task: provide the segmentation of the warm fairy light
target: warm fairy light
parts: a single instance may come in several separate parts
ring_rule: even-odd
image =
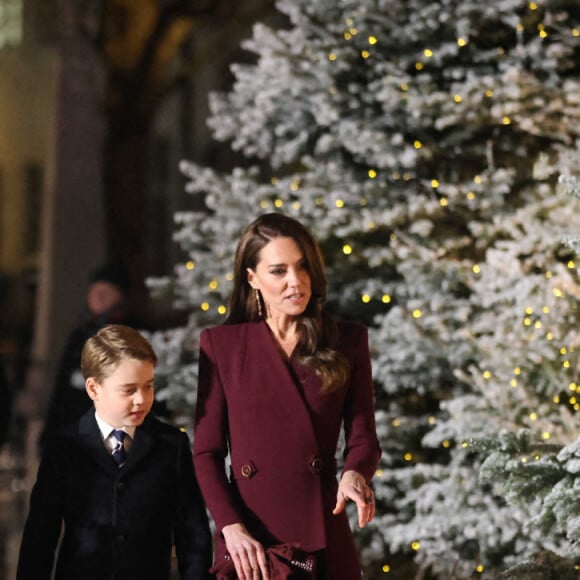
[[[374,45],[377,44],[378,41],[376,37],[374,36],[369,36],[368,41],[368,42],[370,45]]]
[[[429,425],[432,425],[436,424],[437,421],[435,416],[429,416],[428,421]]]
[[[383,303],[390,303],[392,299],[390,295],[386,294],[384,294],[381,299]]]
[[[352,39],[352,36],[350,32],[349,31],[345,31],[344,33],[344,37],[347,41]]]
[[[229,272],[225,275],[226,280],[231,281],[235,278],[234,277],[233,273]]]
[[[324,201],[323,197],[317,197],[315,201],[316,205],[320,206],[323,205]]]
[[[292,204],[293,209],[298,210],[300,209],[301,205],[302,204],[298,201],[294,201]]]
[[[573,260],[569,260],[571,261],[568,261],[567,266],[569,269],[573,269],[575,268],[575,264]]]
[[[262,200],[260,203],[260,207],[263,209],[264,209],[268,208],[269,204],[270,203],[266,200]]]
[[[520,367],[516,367],[513,372],[515,376],[521,375],[521,371],[522,372]]]
[[[424,66],[422,63],[418,62],[415,65],[416,70],[420,71],[421,70],[425,67]]]
[[[220,305],[217,310],[220,315],[224,315],[227,311],[227,310],[226,306],[222,305]]]
[[[279,198],[274,201],[274,203],[275,207],[280,208],[282,207],[284,202],[280,199]]]
[[[528,458],[526,457],[522,457],[521,459],[521,463],[524,464],[526,464],[528,462]]]
[[[545,29],[541,29],[539,32],[539,36],[542,38],[547,38],[548,34],[548,33]]]
[[[338,208],[343,208],[345,204],[343,199],[337,199],[335,202],[335,206]]]
[[[554,338],[552,333],[550,332],[549,331],[546,335],[546,339],[550,341]]]
[[[550,308],[548,306],[544,306],[542,310],[542,311],[544,314],[548,314],[550,312]]]
[[[467,42],[467,40],[463,38],[458,38],[457,41],[458,46],[462,47],[466,46]]]
[[[352,252],[352,248],[349,244],[345,244],[342,248],[342,252],[346,255],[350,255]]]
[[[522,32],[524,29],[524,27],[522,23],[521,22],[517,24],[516,29],[518,32]]]
[[[187,270],[193,270],[195,267],[195,263],[192,261],[188,261],[185,266]]]
[[[354,27],[351,27],[350,30],[349,30],[352,35],[352,36],[356,36],[358,33],[358,29]]]
[[[573,396],[571,398],[570,396],[569,403],[572,405],[576,405],[577,403],[577,398]]]
[[[473,273],[478,274],[481,272],[480,266],[476,264],[475,263],[472,267],[472,269]]]
[[[414,143],[414,148],[417,149],[421,149],[423,146],[422,142],[418,140],[415,140]]]
[[[568,389],[572,391],[576,391],[577,390],[577,386],[576,383],[572,382],[568,384]]]
[[[215,280],[210,281],[208,285],[209,289],[213,291],[217,289],[219,285],[219,283],[218,281],[214,279]]]
[[[366,50],[362,50],[361,53],[361,57],[364,59],[368,59],[370,56],[370,52]]]
[[[525,310],[525,312],[528,316],[529,315],[533,314],[533,309],[531,307],[527,307]]]
[[[462,99],[461,95],[457,94],[453,96],[455,103],[461,103],[463,99]]]
[[[485,96],[489,98],[491,98],[494,94],[493,90],[491,89],[487,89],[485,92]]]
[[[560,350],[560,354],[565,355],[568,353],[568,349],[565,347],[561,347]]]
[[[392,425],[395,427],[399,427],[401,424],[401,422],[399,418],[395,418],[394,420],[393,418]]]
[[[461,444],[462,448],[467,448],[469,445],[470,444],[466,441],[463,441]]]
[[[512,388],[516,388],[518,385],[518,383],[516,379],[511,379],[510,381],[510,385]]]
[[[449,448],[450,446],[450,442],[449,440],[445,440],[442,442],[442,446],[445,448]]]
[[[432,179],[431,182],[432,189],[433,188],[438,188],[440,186],[440,182],[436,179]]]
[[[391,570],[390,566],[387,564],[385,564],[384,566],[383,564],[382,571],[385,573],[389,573]]]
[[[541,329],[543,325],[542,326],[542,322],[538,320],[534,323],[534,327],[537,329]]]
[[[571,364],[570,365],[570,361],[564,361],[563,365],[561,365],[565,368],[570,368]]]
[[[476,196],[474,192],[473,191],[469,191],[466,195],[467,199],[470,200],[474,200]]]
[[[433,51],[429,49],[424,49],[424,55],[428,58],[432,57],[433,55]]]
[[[572,29],[572,35],[575,37],[579,37],[580,35],[580,30],[576,28]]]
[[[484,569],[484,566],[482,564],[478,564],[475,569],[477,573],[483,573]]]
[[[331,61],[336,61],[337,57],[335,53],[329,53],[328,58]]]
[[[369,169],[368,172],[368,177],[372,179],[374,179],[377,177],[377,173],[376,170],[372,169]]]
[[[409,452],[404,455],[404,460],[408,462],[412,460],[413,459],[413,455]]]
[[[371,296],[367,294],[363,294],[361,297],[361,301],[364,303],[369,303],[371,300]]]
[[[381,477],[383,474],[383,470],[379,468],[375,471],[375,475],[378,477]]]
[[[412,314],[413,317],[416,318],[416,319],[421,317],[422,315],[422,311],[419,309],[415,309]]]
[[[533,11],[537,10],[538,6],[537,6],[536,2],[530,2],[529,5],[529,9]]]
[[[419,541],[414,541],[413,543],[412,541],[411,547],[414,551],[418,551],[420,549],[421,545]]]
[[[476,175],[473,180],[475,184],[481,184],[482,182],[482,177],[480,175]]]
[[[210,307],[209,303],[205,302],[203,302],[200,307],[202,311],[207,311],[211,308]]]
[[[551,279],[553,275],[551,271],[547,271],[545,274],[546,279]]]
[[[529,317],[525,317],[523,322],[525,326],[530,326],[532,323],[531,319]]]
[[[536,421],[537,419],[537,413],[533,412],[531,414],[530,412],[529,419],[532,421]]]
[[[560,402],[560,397],[557,395],[552,398],[554,399],[552,399],[555,404],[559,404]]]
[[[503,117],[502,120],[503,125],[509,125],[511,124],[511,120],[509,116],[507,116],[507,115]]]
[[[484,379],[489,380],[491,377],[492,376],[490,371],[489,370],[485,370],[482,374],[482,375]]]
[[[448,203],[448,199],[446,197],[442,197],[440,200],[440,205],[443,207],[447,207],[449,202]]]
[[[272,185],[277,185],[278,183],[278,178],[274,177],[272,177],[270,181]]]
[[[551,436],[551,433],[547,431],[546,431],[542,433],[542,438],[545,440],[549,440]]]

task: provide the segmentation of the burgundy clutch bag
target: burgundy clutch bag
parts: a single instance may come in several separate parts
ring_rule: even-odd
[[[266,556],[269,568],[271,580],[304,580],[316,578],[316,559],[314,555],[300,550],[296,544],[286,543],[276,545],[266,548]],[[216,576],[216,580],[236,580],[237,576],[234,564],[228,553],[221,562],[215,564],[209,571]]]

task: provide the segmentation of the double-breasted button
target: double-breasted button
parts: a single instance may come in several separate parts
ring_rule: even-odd
[[[312,457],[309,463],[309,467],[313,474],[319,474],[322,470],[322,460],[319,456],[316,456]]]
[[[250,478],[254,476],[256,472],[256,470],[254,466],[250,464],[243,464],[240,470],[242,477],[246,478]]]

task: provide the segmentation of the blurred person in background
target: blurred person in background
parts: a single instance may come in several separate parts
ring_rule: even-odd
[[[85,303],[78,324],[69,335],[59,361],[52,393],[45,417],[44,429],[40,438],[40,449],[44,449],[51,438],[55,437],[65,427],[72,422],[76,421],[91,407],[92,403],[85,390],[85,384],[80,365],[82,348],[88,338],[92,336],[101,328],[108,324],[123,324],[136,328],[138,324],[134,318],[129,303],[130,282],[127,268],[122,263],[110,263],[102,266],[92,273],[89,279]]]

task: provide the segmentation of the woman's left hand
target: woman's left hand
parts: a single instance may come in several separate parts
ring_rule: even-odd
[[[337,502],[333,512],[334,515],[341,513],[345,508],[348,498],[357,504],[359,524],[362,529],[375,517],[375,498],[372,489],[368,486],[364,477],[359,473],[353,470],[348,470],[342,476],[339,485],[337,495]]]

